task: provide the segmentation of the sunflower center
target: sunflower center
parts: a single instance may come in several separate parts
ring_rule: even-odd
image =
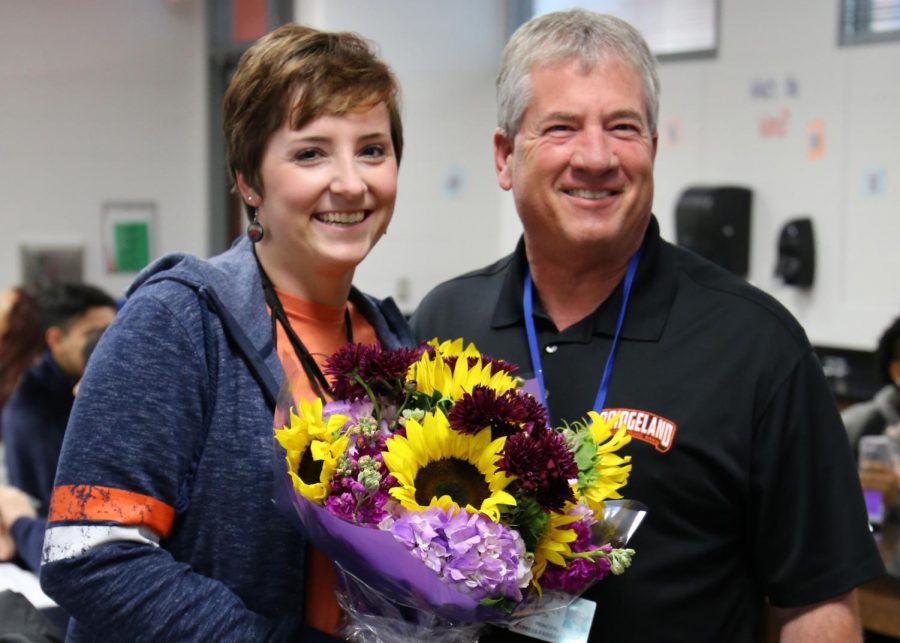
[[[312,456],[311,449],[308,447],[303,453],[299,462],[297,474],[302,481],[307,484],[315,484],[319,482],[324,462],[314,460]]]
[[[468,505],[479,508],[481,503],[491,495],[490,489],[481,472],[471,463],[461,459],[452,457],[434,461],[419,469],[415,479],[415,498],[418,505],[428,506],[432,499],[446,495],[461,507]]]

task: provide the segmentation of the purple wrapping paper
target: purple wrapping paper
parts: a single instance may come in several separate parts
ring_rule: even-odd
[[[352,524],[330,513],[295,490],[287,470],[286,452],[273,437],[274,496],[276,504],[287,518],[317,547],[348,572],[396,603],[434,614],[452,623],[508,623],[535,613],[564,608],[578,597],[559,591],[546,591],[539,598],[534,591],[512,614],[479,604],[476,600],[442,581],[438,575],[410,555],[405,546],[396,540],[390,532]],[[646,515],[646,507],[634,500],[607,501],[603,519],[592,527],[595,543],[613,542],[617,546],[625,546]]]
[[[496,609],[479,605],[478,601],[443,582],[439,576],[419,561],[412,557],[403,544],[396,541],[391,533],[350,523],[330,513],[295,490],[288,474],[284,450],[275,440],[274,445],[275,503],[314,545],[340,564],[343,568],[397,603],[432,612],[449,621],[459,623],[508,620],[508,615]]]

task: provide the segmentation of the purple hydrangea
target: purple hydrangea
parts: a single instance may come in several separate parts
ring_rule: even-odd
[[[516,601],[522,600],[522,591],[531,581],[532,558],[526,554],[525,544],[517,532],[478,513],[472,514],[460,509],[454,516],[453,510],[446,510],[435,506],[420,512],[408,511],[396,519],[388,518],[379,527],[391,531],[395,538],[406,546],[414,557],[421,561],[447,582],[477,599],[503,597]]]

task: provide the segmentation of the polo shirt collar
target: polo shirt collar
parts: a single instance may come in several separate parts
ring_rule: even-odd
[[[663,252],[665,242],[661,239],[658,221],[652,216],[645,237],[645,245],[632,288],[625,320],[621,333],[623,339],[655,341],[661,338],[677,288],[677,274],[674,256],[669,252]],[[498,328],[523,324],[524,320],[522,304],[523,285],[527,262],[523,237],[521,237],[514,252],[510,258],[510,265],[505,275],[492,318],[492,328]],[[589,321],[580,322],[574,326],[593,330],[593,335],[614,335],[622,299],[622,282],[591,316]],[[548,318],[537,296],[535,302],[535,316]]]

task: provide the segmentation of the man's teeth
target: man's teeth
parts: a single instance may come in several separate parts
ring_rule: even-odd
[[[317,213],[316,218],[321,221],[327,223],[350,224],[355,224],[360,222],[365,218],[365,214],[362,210],[358,212],[334,212],[318,214]]]
[[[607,190],[603,191],[596,191],[580,189],[573,189],[564,191],[569,195],[582,198],[593,199],[598,199],[613,195],[612,191]]]

